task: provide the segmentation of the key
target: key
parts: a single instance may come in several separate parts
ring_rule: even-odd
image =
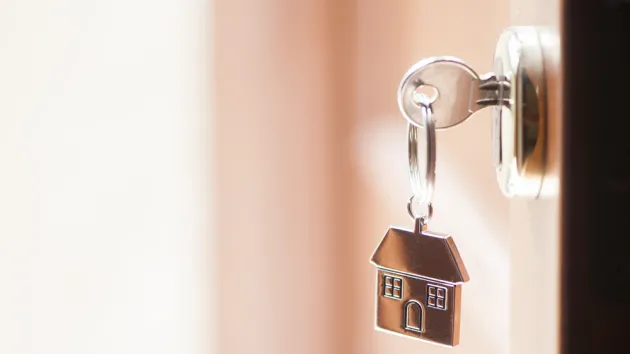
[[[412,66],[401,81],[398,93],[398,105],[405,118],[411,123],[417,126],[422,126],[420,104],[431,104],[433,111],[436,129],[445,129],[460,124],[477,111],[485,107],[509,104],[509,94],[510,86],[509,81],[504,78],[499,78],[493,73],[487,73],[480,77],[475,71],[462,61],[453,57],[436,57],[423,60]]]
[[[435,128],[431,104],[420,106],[420,118],[424,129],[408,124],[409,130],[407,135],[410,179],[412,186],[413,194],[407,205],[407,210],[415,225],[413,230],[390,227],[370,261],[377,267],[376,310],[376,326],[378,330],[447,346],[456,346],[459,342],[461,303],[463,283],[469,280],[467,270],[451,236],[427,231],[427,225],[433,216],[432,192],[435,181],[436,149]],[[426,169],[419,169],[420,150],[426,152]],[[411,206],[416,199],[428,209],[419,213]],[[424,130],[425,135],[424,146],[419,149],[418,130]],[[429,95],[417,98],[424,103],[428,103]]]

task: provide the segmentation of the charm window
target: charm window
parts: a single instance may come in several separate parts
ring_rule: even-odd
[[[386,297],[401,300],[402,298],[402,279],[400,278],[388,275],[384,275],[383,284],[383,295]]]
[[[447,289],[443,287],[437,285],[431,284],[427,284],[427,306],[433,308],[444,310],[446,310],[446,303]]]

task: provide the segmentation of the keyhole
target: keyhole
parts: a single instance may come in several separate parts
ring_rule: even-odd
[[[413,95],[413,100],[416,105],[428,105],[432,103],[437,99],[439,94],[437,89],[433,86],[429,85],[420,85],[414,90]]]

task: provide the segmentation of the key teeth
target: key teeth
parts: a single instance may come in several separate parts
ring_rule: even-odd
[[[506,90],[509,90],[511,87],[510,83],[506,81],[497,81],[494,80],[490,81],[486,81],[479,85],[479,89],[481,90],[488,91],[499,90],[501,86]]]
[[[509,100],[507,99],[503,99],[501,100],[497,98],[483,98],[485,99],[480,99],[476,101],[477,105],[484,106],[484,107],[489,106],[507,105],[509,104]]]
[[[481,98],[476,101],[477,105],[484,107],[499,105],[508,105],[510,100],[502,97],[509,96],[511,86],[507,80],[498,80],[495,75],[492,74],[485,77],[479,85],[478,89],[485,97]]]

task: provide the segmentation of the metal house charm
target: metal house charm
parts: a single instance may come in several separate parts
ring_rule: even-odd
[[[421,219],[416,219],[416,226],[414,231],[390,228],[373,255],[371,261],[377,268],[377,296],[376,325],[377,329],[454,347],[459,341],[459,328],[461,296],[461,284],[469,280],[468,274],[454,242],[450,236],[428,232]]]

